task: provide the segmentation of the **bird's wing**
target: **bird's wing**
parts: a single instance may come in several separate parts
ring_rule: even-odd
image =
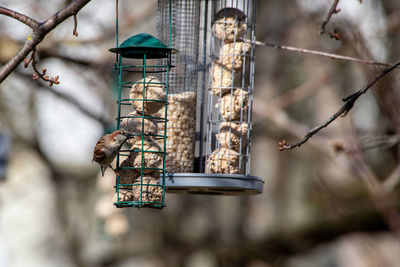
[[[103,161],[106,156],[104,151],[103,151],[102,147],[104,147],[104,138],[100,138],[96,145],[94,149],[93,157],[93,161],[99,162]]]

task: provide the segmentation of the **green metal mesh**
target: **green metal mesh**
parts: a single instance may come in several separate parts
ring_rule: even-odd
[[[160,65],[151,64],[147,65],[147,55],[143,53],[142,64],[132,64],[131,61],[140,61],[137,59],[125,59],[120,54],[116,67],[119,73],[118,84],[118,102],[117,129],[121,129],[121,121],[125,119],[141,119],[141,131],[133,132],[129,132],[130,137],[140,143],[135,149],[130,149],[122,148],[117,158],[117,169],[119,173],[130,172],[136,172],[138,177],[128,182],[122,180],[119,174],[117,175],[115,188],[116,194],[114,205],[118,207],[140,207],[163,208],[165,205],[165,182],[166,137],[167,106],[168,92],[168,75],[170,68],[170,54],[163,60],[156,60]],[[131,102],[140,102],[144,111],[145,105],[152,102],[157,102],[165,104],[159,112],[149,115],[137,113],[136,115],[129,115],[129,112],[134,110]],[[165,100],[146,98],[147,93],[146,91],[151,84],[165,86]],[[162,124],[164,130],[155,134],[145,132],[145,120],[150,119],[157,122],[157,125]],[[149,167],[145,166],[145,156],[151,154],[156,154],[161,155],[162,161],[159,166],[153,167]],[[141,84],[143,87],[143,94],[142,98],[133,98],[125,97],[129,92],[131,87],[136,84]],[[152,74],[166,72],[166,80],[160,82],[148,82],[144,79],[148,76],[148,71]],[[140,159],[140,165],[126,166],[121,165],[123,160],[135,153],[139,155]],[[161,150],[149,150],[144,147],[146,140],[153,141],[160,145]],[[155,177],[152,183],[147,182],[144,177]],[[140,81],[132,81],[133,77],[138,78],[144,78]],[[129,65],[125,65],[125,61],[129,61]]]
[[[121,123],[125,119],[140,120],[141,124],[140,130],[128,131],[130,140],[135,140],[132,147],[123,146],[117,156],[117,172],[115,190],[114,205],[119,208],[128,207],[145,207],[162,209],[165,205],[166,146],[167,120],[167,105],[169,86],[169,74],[171,67],[171,54],[178,51],[165,45],[155,38],[147,34],[140,34],[130,37],[119,46],[118,33],[118,0],[116,0],[116,47],[109,50],[116,53],[115,68],[118,72],[118,97],[117,130],[123,128]],[[165,97],[158,99],[148,97],[148,89],[151,85],[165,87]],[[153,120],[157,128],[164,129],[160,132],[152,133],[145,130],[145,120]],[[142,98],[131,98],[129,92],[134,85],[142,85]],[[156,112],[146,115],[145,106],[151,103],[164,106]],[[155,165],[146,166],[146,157],[163,159]],[[155,82],[146,80],[151,74],[161,78]],[[134,106],[143,112],[132,113]],[[156,144],[155,149],[144,144],[147,143]]]

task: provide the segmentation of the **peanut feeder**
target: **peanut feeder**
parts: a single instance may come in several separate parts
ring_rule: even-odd
[[[231,1],[159,0],[158,8],[157,33],[162,42],[170,41],[181,53],[171,56],[174,67],[170,73],[170,85],[168,99],[168,114],[166,151],[167,151],[166,161],[167,177],[166,181],[167,192],[177,193],[230,195],[241,194],[257,194],[262,192],[263,179],[250,175],[250,153],[252,124],[251,114],[254,84],[255,17],[256,1],[251,0]],[[162,130],[163,126],[158,123],[158,129]],[[172,14],[167,15],[170,9]]]

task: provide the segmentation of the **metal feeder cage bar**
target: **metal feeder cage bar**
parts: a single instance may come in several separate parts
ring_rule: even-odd
[[[159,0],[158,7],[157,34],[164,43],[169,39],[171,47],[179,48],[180,53],[172,56],[172,61],[176,68],[170,71],[170,91],[168,112],[167,171],[165,182],[167,192],[197,194],[232,195],[255,194],[263,192],[263,178],[250,176],[250,155],[252,120],[251,116],[254,84],[255,16],[256,0],[172,0]],[[179,100],[184,96],[196,97],[196,100],[191,99],[184,104],[178,101],[174,104],[174,93]],[[173,106],[178,106],[177,112]],[[196,147],[194,144],[196,134]]]

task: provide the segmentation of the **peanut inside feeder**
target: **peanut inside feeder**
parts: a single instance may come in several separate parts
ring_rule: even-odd
[[[222,97],[219,99],[217,104],[219,108],[221,116],[227,121],[231,121],[241,119],[248,106],[248,93],[245,91],[241,89],[238,89],[234,90],[233,94],[227,94]]]
[[[132,187],[133,200],[135,201],[154,202],[161,202],[163,194],[162,186],[160,186],[159,181],[160,175],[158,172],[154,172],[149,174],[143,175],[143,177],[138,182],[138,184],[134,184]]]
[[[240,157],[239,153],[231,149],[230,149],[222,147],[221,148],[214,151],[210,156],[207,162],[207,172],[212,173],[238,174],[240,172],[239,167],[239,161]]]
[[[240,42],[236,42],[234,43],[228,43],[223,45],[220,50],[219,55],[218,63],[225,67],[226,69],[231,70],[233,69],[237,71],[241,69],[243,64],[244,58],[250,49],[251,48],[251,44],[250,43]]]
[[[119,202],[132,201],[133,199],[133,194],[131,190],[123,189],[119,189],[119,192],[114,194],[113,201],[114,202]]]
[[[136,100],[132,100],[131,103],[137,112],[141,114],[150,115],[157,112],[165,105],[166,95],[165,85],[160,82],[156,77],[148,76],[144,78],[146,79],[142,79],[133,85],[130,94],[130,98]],[[143,90],[145,91],[143,96]]]
[[[245,18],[246,17],[243,12],[238,9],[234,8],[224,8],[219,11],[216,15],[213,25],[212,29],[215,37],[222,41],[226,43],[237,41],[243,37],[245,33],[246,29]]]
[[[247,139],[248,127],[248,123],[244,122],[243,123],[231,122],[222,122],[219,127],[219,133],[216,134],[216,138],[219,143],[219,145],[225,148],[232,149],[238,152],[240,151],[240,145],[245,146]]]
[[[140,175],[141,174],[137,170],[133,169],[134,165],[134,156],[133,158],[131,154],[121,163],[117,172],[119,176],[119,182],[120,188],[124,188],[131,187],[126,184],[133,184]]]
[[[129,133],[136,134],[134,139],[128,139],[128,143],[134,146],[135,141],[142,138],[142,133],[144,136],[147,140],[148,138],[158,134],[158,130],[157,123],[156,119],[143,117],[143,116],[135,111],[128,114],[121,122],[121,128]]]
[[[167,172],[193,172],[194,148],[195,123],[196,103],[196,96],[195,92],[188,91],[183,93],[169,94],[167,133],[166,149],[167,153],[166,162],[166,166]],[[160,131],[164,131],[163,124],[160,124]],[[159,143],[162,148],[164,144]],[[164,117],[162,113],[159,117]]]
[[[131,151],[132,149],[131,156],[133,159],[133,166],[136,167],[138,172],[140,172],[143,166],[143,173],[149,173],[153,171],[158,168],[162,167],[163,156],[162,155],[160,146],[155,142],[151,140],[145,140],[140,140],[136,142],[134,146],[132,146]],[[143,149],[141,148],[143,143]],[[143,159],[142,157],[143,154]]]
[[[215,61],[211,70],[210,76],[212,80],[211,86],[211,90],[210,91],[212,94],[217,96],[221,94],[222,95],[230,91],[233,84],[233,78],[232,71],[226,68],[216,61]]]

